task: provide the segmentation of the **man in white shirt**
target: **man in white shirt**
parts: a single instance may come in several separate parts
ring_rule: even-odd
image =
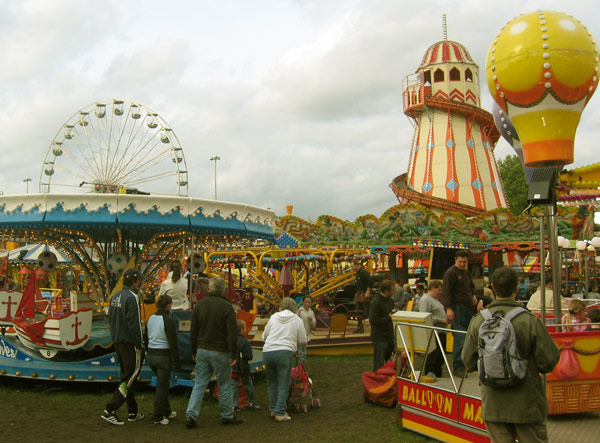
[[[419,303],[419,312],[428,312],[432,313],[432,320],[435,327],[447,327],[448,320],[444,306],[441,301],[443,284],[440,280],[432,280],[429,284],[427,294],[423,295]],[[438,332],[442,346],[441,350],[436,338],[436,349],[428,355],[425,367],[425,372],[428,377],[435,379],[442,376],[442,368],[444,361],[442,352],[445,352],[446,336],[446,332]]]
[[[527,304],[527,308],[531,311],[541,311],[541,287],[538,288],[531,296]],[[545,305],[546,311],[552,310],[554,307],[554,298],[552,281],[548,281],[546,285],[545,294]],[[561,310],[568,310],[568,299],[561,296]]]

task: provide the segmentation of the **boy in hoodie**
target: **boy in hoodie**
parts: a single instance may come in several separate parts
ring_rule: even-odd
[[[306,333],[302,319],[296,315],[296,302],[287,296],[281,301],[278,312],[272,315],[264,329],[262,336],[264,341],[263,358],[266,365],[266,372],[269,400],[269,410],[274,419],[279,422],[290,421],[291,417],[287,413],[287,399],[289,392],[293,356],[299,345],[305,345],[307,341]]]
[[[237,338],[237,342],[238,356],[237,363],[233,369],[232,373],[238,375],[233,381],[233,400],[235,411],[241,410],[239,407],[238,384],[238,378],[241,379],[242,385],[246,390],[249,404],[248,409],[260,409],[260,405],[254,401],[253,385],[250,370],[249,361],[253,359],[253,354],[250,342],[245,336],[246,324],[243,320],[239,319],[236,321],[239,330]]]

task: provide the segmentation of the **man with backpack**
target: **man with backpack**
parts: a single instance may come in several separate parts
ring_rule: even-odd
[[[482,416],[491,438],[492,442],[514,442],[516,437],[525,442],[548,442],[547,423],[548,407],[543,380],[539,373],[550,373],[559,361],[559,351],[541,320],[521,306],[516,300],[518,281],[517,273],[511,268],[503,267],[496,270],[492,277],[492,285],[497,298],[488,307],[475,316],[469,325],[462,353],[462,360],[467,368],[472,368],[477,364],[481,384],[482,406]]]

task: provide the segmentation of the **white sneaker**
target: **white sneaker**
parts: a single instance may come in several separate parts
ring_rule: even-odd
[[[152,424],[159,425],[157,424],[164,425],[168,425],[169,423],[169,419],[167,417],[163,417],[163,419],[158,421],[152,421]]]
[[[136,421],[141,420],[144,418],[144,414],[140,412],[136,412],[138,413],[132,413],[128,414],[128,421],[132,422]]]
[[[291,419],[291,417],[286,413],[282,414],[284,415],[275,415],[274,418],[277,421],[281,422],[290,421]]]
[[[115,412],[109,412],[105,409],[101,415],[101,418],[113,425],[124,425],[124,422],[121,420],[119,418]]]
[[[168,416],[167,418],[169,419],[173,419],[176,418],[177,414],[176,411],[172,411]]]

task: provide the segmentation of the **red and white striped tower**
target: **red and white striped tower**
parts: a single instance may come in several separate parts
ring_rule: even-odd
[[[500,136],[495,127],[492,114],[480,108],[479,69],[464,46],[459,43],[447,40],[444,15],[444,39],[428,48],[416,73],[409,76],[403,81],[403,98],[404,112],[410,119],[415,129],[412,145],[408,171],[395,179],[391,186],[401,203],[414,202],[442,210],[456,210],[468,215],[475,215],[485,211],[507,206],[494,155],[494,148]]]

